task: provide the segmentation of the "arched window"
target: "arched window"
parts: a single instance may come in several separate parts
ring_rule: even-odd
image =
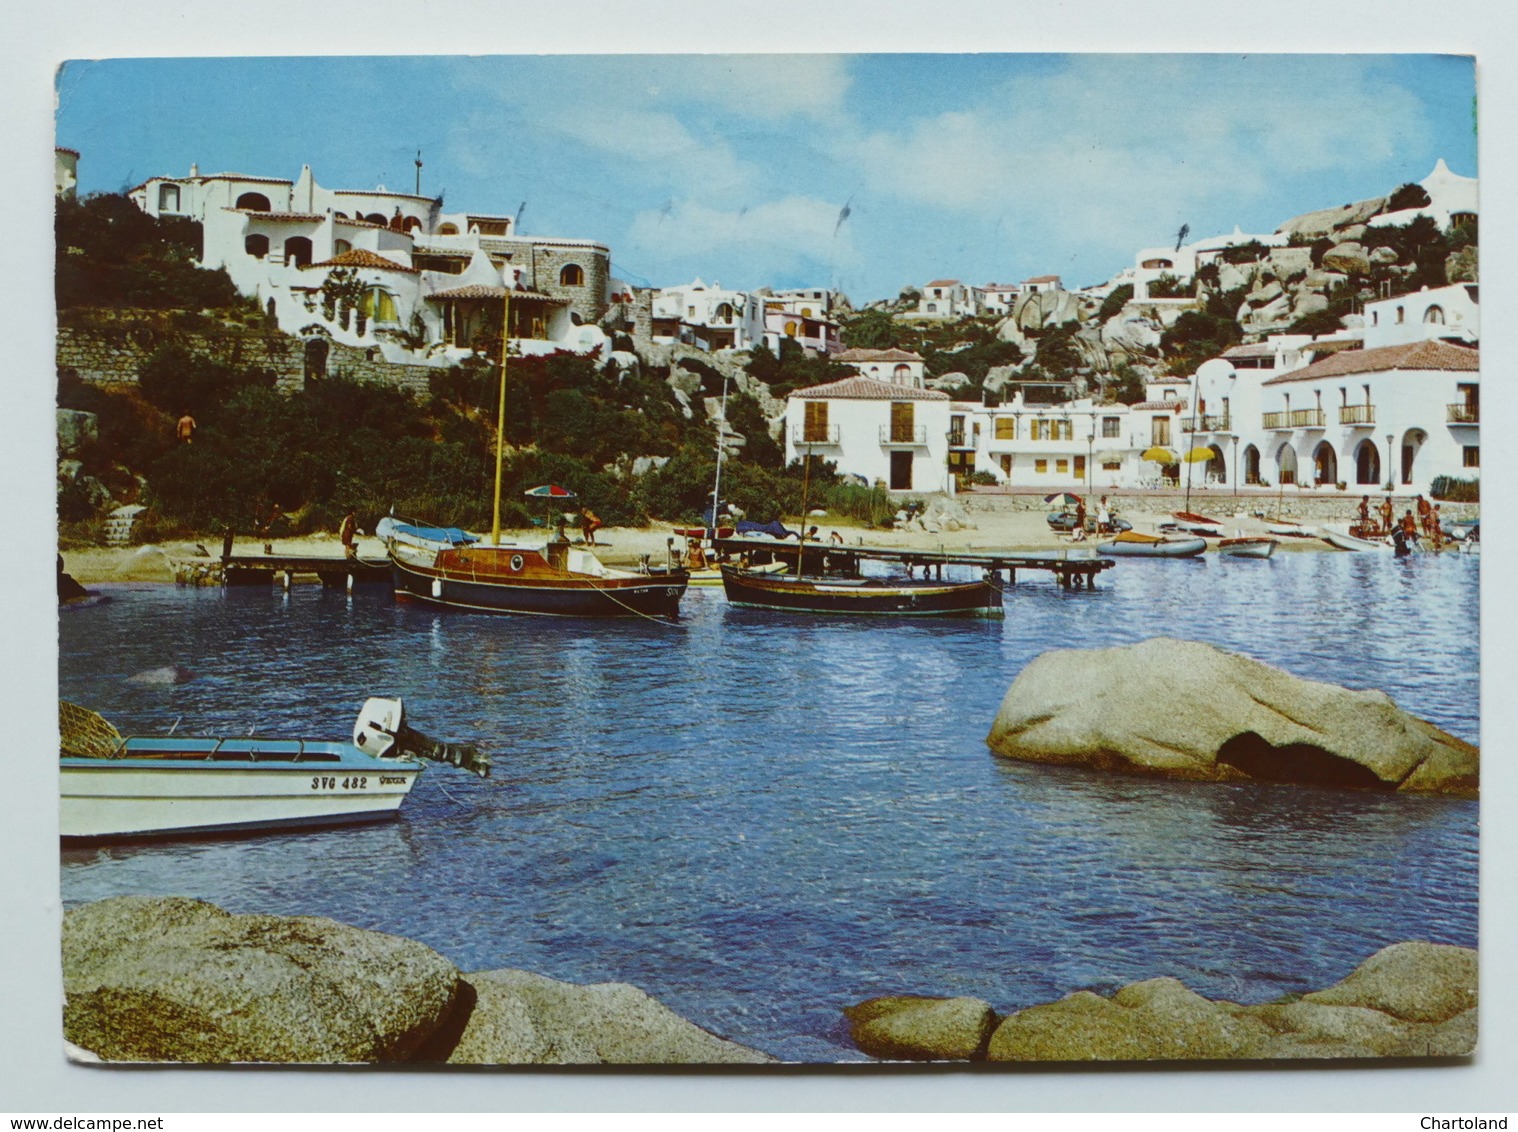
[[[731,321],[733,318],[733,307],[729,304],[724,302],[718,305],[715,311],[715,316],[718,321]],[[566,272],[570,269],[566,268]]]
[[[334,256],[341,255],[352,250],[352,245],[350,241],[343,239],[338,239],[334,241],[333,252]]]
[[[376,286],[365,291],[362,308],[367,319],[374,323],[397,323],[398,319],[395,297],[384,288]]]
[[[787,337],[795,337],[797,331],[798,325],[795,321],[787,321],[785,324],[785,333]]]
[[[910,366],[903,363],[896,366],[893,372],[893,382],[900,385],[912,385]]]
[[[312,243],[310,239],[305,237],[289,237],[284,244],[284,254],[286,263],[292,265],[301,267],[310,265],[312,261]]]
[[[800,313],[804,318],[811,317],[813,313],[811,308],[807,307],[803,307]]]
[[[1431,305],[1425,313],[1423,321],[1429,324],[1443,324],[1446,322],[1443,308],[1437,305]]]
[[[404,219],[403,226],[403,230],[409,233],[421,227],[423,222],[418,218],[414,216],[408,216]]]
[[[159,212],[166,212],[177,213],[180,209],[180,191],[179,186],[170,184],[163,184],[159,186],[158,201]]]
[[[386,226],[387,222],[384,216],[379,213],[372,213],[363,217],[364,220],[378,225],[382,227]]]
[[[559,283],[563,286],[582,286],[584,281],[584,273],[582,268],[574,263],[563,266],[559,274]]]
[[[1277,453],[1277,480],[1280,485],[1296,484],[1297,480],[1297,457],[1294,449],[1289,443],[1283,445]]]
[[[1174,267],[1173,261],[1167,259],[1151,259],[1143,262],[1142,266],[1147,269],[1166,269]]]
[[[266,212],[271,211],[271,205],[268,197],[261,193],[253,192],[248,192],[240,195],[237,199],[234,207],[241,210],[257,211]]]
[[[458,230],[457,226],[451,223],[443,223],[437,230],[437,235],[458,235]]]
[[[1256,485],[1260,483],[1260,454],[1257,448],[1252,444],[1247,446],[1243,454],[1243,464],[1242,475],[1245,483]]]
[[[266,307],[266,314],[268,319],[275,320],[277,313],[277,308],[275,299],[271,297],[267,300]]]
[[[330,345],[326,338],[314,337],[306,341],[304,352],[304,380],[309,381],[325,377]]]
[[[336,211],[333,216],[337,219],[344,220],[348,219],[347,213],[340,211]]]
[[[270,240],[267,235],[259,233],[249,234],[245,239],[245,253],[250,256],[261,259],[268,254],[270,247]]]

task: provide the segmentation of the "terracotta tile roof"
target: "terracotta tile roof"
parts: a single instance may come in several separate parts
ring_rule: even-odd
[[[1188,401],[1179,399],[1168,399],[1159,401],[1147,401],[1128,406],[1134,410],[1144,410],[1183,411],[1188,407]]]
[[[909,400],[950,401],[948,394],[940,391],[906,387],[863,377],[855,376],[795,391],[791,396],[803,399],[852,399],[894,401]]]
[[[55,146],[55,151],[70,154],[77,158],[81,156],[80,151],[67,147],[59,146]]]
[[[426,202],[430,204],[434,198],[410,194],[398,193],[380,190],[333,190],[334,195],[382,197]]]
[[[1042,276],[1032,277],[1024,282],[1028,283],[1060,282],[1061,277],[1058,275],[1043,275]]]
[[[922,362],[923,358],[915,353],[895,348],[883,349],[851,348],[833,356],[834,361],[849,363],[882,362]]]
[[[356,267],[398,271],[413,274],[420,274],[419,269],[403,265],[376,254],[366,249],[356,248],[344,252],[330,259],[315,264],[307,265],[306,269],[325,267]]]
[[[1239,358],[1272,357],[1275,353],[1275,348],[1267,343],[1240,344],[1225,350],[1221,356],[1225,358]]]
[[[425,296],[429,300],[453,300],[486,299],[503,300],[506,294],[506,288],[502,286],[478,284],[473,284],[436,292]],[[568,302],[540,292],[520,289],[511,292],[513,299],[526,299],[562,303]]]
[[[1274,377],[1263,383],[1269,385],[1367,373],[1400,370],[1422,370],[1479,372],[1479,350],[1435,340],[1426,340],[1414,343],[1370,349],[1340,351],[1301,369]]]
[[[929,282],[926,287],[951,287],[960,285],[960,281],[956,279],[943,279]]]
[[[219,174],[180,178],[167,177],[157,178],[151,178],[167,181],[213,181],[222,180],[255,183],[294,185],[289,179],[263,177],[236,173],[221,173]]]

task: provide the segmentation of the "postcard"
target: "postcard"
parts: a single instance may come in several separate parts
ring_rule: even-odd
[[[765,1066],[950,1062],[1035,1070],[1079,1064],[1468,1058],[1477,1047],[1481,385],[1475,60],[1451,55],[733,54],[109,59],[61,67],[56,124],[57,498],[63,1034],[70,1059],[125,1064]]]

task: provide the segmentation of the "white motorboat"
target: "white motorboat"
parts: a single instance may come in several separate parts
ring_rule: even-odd
[[[1223,538],[1218,544],[1217,549],[1222,556],[1237,558],[1268,559],[1279,544],[1279,539],[1264,537],[1245,537]]]
[[[1390,541],[1382,540],[1368,540],[1349,533],[1347,524],[1334,523],[1325,526],[1320,533],[1320,538],[1339,549],[1357,552],[1377,552],[1392,553],[1395,549]]]
[[[60,830],[68,840],[125,839],[290,828],[376,820],[395,815],[423,768],[422,758],[448,762],[487,776],[490,760],[470,746],[438,743],[408,728],[400,699],[367,699],[354,726],[352,742],[270,738],[123,737],[97,714],[60,700],[61,758]]]
[[[1133,531],[1125,531],[1107,542],[1099,544],[1096,549],[1099,554],[1117,556],[1174,558],[1196,557],[1206,551],[1206,541],[1204,537],[1176,538],[1148,535]]]

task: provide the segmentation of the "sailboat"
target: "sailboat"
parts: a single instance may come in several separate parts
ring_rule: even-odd
[[[675,617],[690,580],[687,571],[677,566],[651,567],[646,560],[638,571],[608,568],[589,549],[571,546],[560,522],[554,534],[543,542],[502,543],[500,526],[511,286],[503,287],[503,330],[492,531],[488,542],[457,528],[428,526],[387,518],[375,530],[386,543],[397,601],[481,612],[565,616],[617,617],[622,616]],[[529,490],[528,496],[570,499],[573,493],[554,484]]]

